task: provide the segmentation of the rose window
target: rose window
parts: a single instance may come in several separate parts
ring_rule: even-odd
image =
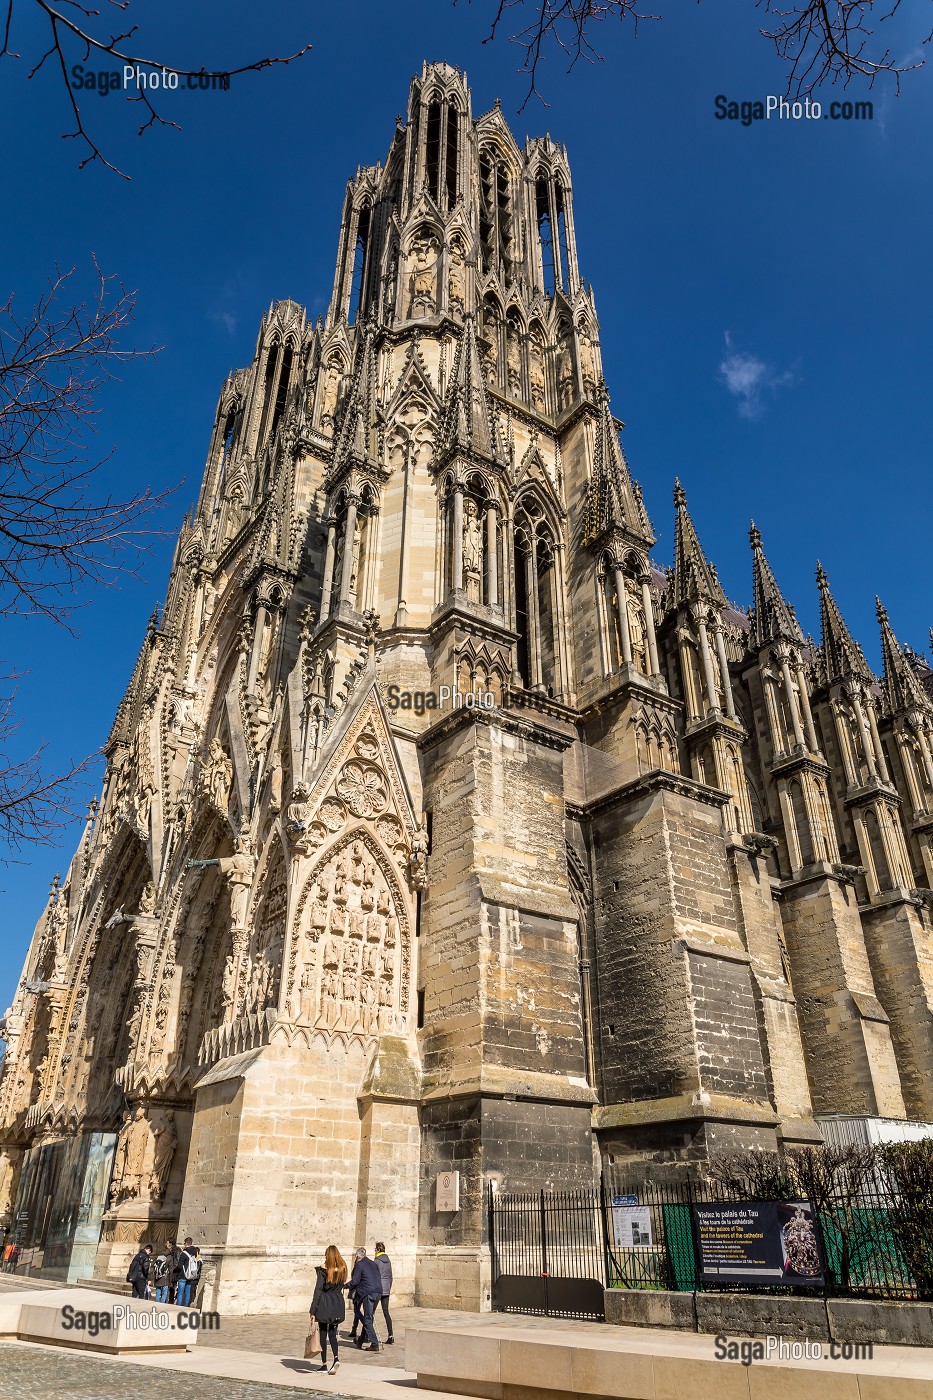
[[[336,789],[354,815],[360,818],[369,818],[382,811],[388,802],[385,780],[380,770],[372,765],[352,760],[345,765]]]

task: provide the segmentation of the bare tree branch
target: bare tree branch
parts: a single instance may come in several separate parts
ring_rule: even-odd
[[[69,299],[71,272],[57,270],[29,315],[18,317],[12,297],[0,309],[0,616],[39,615],[65,627],[91,585],[117,583],[122,576],[134,574],[156,531],[146,524],[151,511],[164,503],[171,492],[154,493],[148,488],[124,500],[95,492],[96,477],[104,461],[87,457],[86,440],[95,427],[98,394],[122,364],[156,353],[122,348],[119,340],[132,318],[136,298],[113,279],[103,275],[95,263],[97,284],[92,298],[74,305]],[[93,756],[56,774],[47,772],[44,743],[21,759],[12,756],[21,722],[14,713],[16,671],[0,676],[0,847],[15,853],[28,843],[55,844],[59,832],[75,817],[74,804]]]
[[[98,283],[93,301],[62,307],[62,296],[73,273],[57,271],[39,301],[25,320],[17,318],[12,297],[0,310],[0,615],[37,614],[66,625],[83,586],[116,582],[121,574],[133,573],[154,532],[143,523],[150,510],[164,503],[171,492],[155,495],[149,488],[125,500],[96,496],[92,488],[101,463],[87,460],[84,439],[95,429],[96,397],[116,366],[155,352],[121,349],[117,339],[132,318],[135,297],[94,266]]]
[[[876,0],[810,0],[787,8],[778,0],[756,0],[760,7],[775,20],[773,27],[761,29],[762,35],[773,43],[779,57],[788,63],[787,84],[789,93],[798,96],[811,92],[825,83],[848,82],[855,76],[866,77],[870,88],[881,74],[891,74],[899,93],[901,75],[924,66],[924,60],[897,62],[888,47],[881,49],[872,46],[877,24],[893,19],[901,6],[901,0],[885,0],[876,6]],[[933,35],[929,29],[919,42],[928,43]]]
[[[8,852],[18,852],[28,845],[55,845],[59,834],[75,818],[75,803],[83,787],[82,778],[95,761],[95,754],[59,773],[51,775],[45,771],[44,759],[45,743],[23,759],[9,757],[10,745],[23,722],[15,717],[14,709],[16,672],[0,677],[0,686],[7,688],[0,696],[0,845]],[[0,860],[10,864],[10,855],[3,855]]]
[[[539,68],[551,46],[557,48],[567,60],[568,73],[582,59],[590,63],[604,61],[591,40],[593,26],[610,18],[630,19],[636,32],[638,24],[642,19],[656,19],[660,16],[640,14],[638,8],[639,0],[535,0],[530,7],[527,0],[497,0],[497,8],[488,37],[482,42],[489,43],[496,39],[508,13],[514,10],[531,10],[535,17],[523,28],[509,36],[511,41],[524,49],[524,60],[518,71],[529,75],[529,89],[518,111],[522,112],[533,95],[546,105],[537,83]]]
[[[107,159],[85,125],[79,101],[69,78],[66,46],[84,63],[93,54],[139,70],[146,75],[166,73],[177,78],[219,80],[227,87],[230,78],[278,65],[287,65],[307,54],[312,48],[310,42],[289,56],[268,56],[229,70],[183,68],[155,58],[129,52],[126,47],[135,39],[139,26],[135,24],[121,30],[109,32],[104,27],[95,32],[95,21],[101,20],[101,11],[74,0],[59,0],[56,5],[47,0],[8,0],[0,57],[18,59],[22,57],[9,47],[15,7],[38,6],[46,18],[49,28],[49,46],[34,63],[27,75],[32,80],[50,58],[58,64],[75,122],[75,130],[63,133],[64,139],[77,139],[85,144],[88,153],[79,163],[79,169],[97,160],[127,180],[131,177]],[[145,86],[138,86],[136,92],[126,101],[142,104],[148,115],[138,129],[137,136],[155,124],[180,129],[179,124],[166,118],[155,108]],[[132,0],[106,0],[113,10],[129,11]]]
[[[873,45],[878,25],[895,18],[903,0],[805,0],[788,6],[783,0],[754,0],[774,20],[760,31],[787,65],[786,94],[799,97],[827,83],[847,82],[854,77],[867,78],[870,87],[882,73],[892,76],[899,92],[901,75],[924,66],[924,60],[912,56],[899,62],[889,48]],[[569,72],[581,58],[589,62],[603,61],[593,39],[594,26],[611,18],[630,20],[636,33],[639,20],[661,17],[639,13],[639,0],[495,0],[496,10],[486,44],[496,39],[513,10],[530,21],[508,37],[525,51],[520,71],[529,75],[529,89],[519,111],[533,95],[545,102],[538,85],[539,67],[552,48],[565,56]],[[933,37],[933,26],[915,39],[915,45],[929,43]]]

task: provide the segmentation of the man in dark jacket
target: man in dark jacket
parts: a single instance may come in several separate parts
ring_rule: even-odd
[[[393,1282],[393,1274],[391,1262],[385,1251],[385,1245],[382,1241],[375,1244],[375,1255],[374,1260],[379,1270],[382,1284],[381,1299],[382,1312],[387,1326],[386,1346],[394,1344],[393,1327],[389,1309],[389,1298]]]
[[[191,1292],[188,1279],[188,1272],[189,1264],[193,1256],[193,1243],[191,1237],[187,1237],[184,1242],[179,1261],[177,1274],[175,1278],[175,1291],[174,1296],[176,1304],[183,1307],[189,1305]]]
[[[378,1352],[379,1344],[373,1325],[373,1315],[376,1304],[382,1295],[382,1278],[378,1267],[375,1262],[367,1257],[365,1248],[357,1249],[355,1265],[348,1286],[355,1291],[356,1297],[362,1301],[362,1323],[363,1337],[356,1339],[355,1344],[358,1349],[362,1349],[365,1341],[367,1351]]]
[[[181,1271],[181,1253],[173,1240],[169,1238],[156,1258],[154,1276],[156,1287],[155,1296],[157,1302],[165,1303],[173,1301],[175,1282]]]
[[[152,1255],[152,1247],[148,1243],[144,1243],[131,1263],[125,1280],[132,1285],[132,1295],[137,1298],[145,1298],[147,1294],[149,1272]]]

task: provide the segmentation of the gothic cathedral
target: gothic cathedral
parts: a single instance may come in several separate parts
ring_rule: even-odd
[[[568,154],[548,137],[517,145],[498,107],[475,119],[464,75],[446,64],[425,64],[383,164],[361,169],[347,185],[332,302],[316,325],[294,301],[273,303],[261,324],[253,362],[223,383],[198,504],[179,535],[164,607],[152,617],[106,744],[106,778],[65,878],[52,886],[5,1029],[8,1046],[0,1082],[0,1204],[35,1261],[63,1277],[122,1277],[139,1240],[190,1234],[203,1245],[208,1305],[232,1312],[307,1308],[313,1266],[328,1243],[391,1242],[398,1294],[440,1307],[489,1305],[483,1191],[588,1185],[609,1155],[640,1170],[699,1170],[712,1153],[817,1141],[825,1114],[933,1120],[933,674],[895,635],[879,603],[884,675],[874,677],[818,569],[822,638],[805,638],[751,528],[751,609],[730,606],[676,484],[674,560],[658,565],[649,513],[623,454],[602,371],[595,301],[578,268]],[[459,1200],[437,1201],[438,1174],[459,1172]]]

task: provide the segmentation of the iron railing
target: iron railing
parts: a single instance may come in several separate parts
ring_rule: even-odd
[[[492,1256],[493,1306],[498,1310],[585,1317],[603,1317],[603,1288],[739,1291],[791,1293],[802,1291],[785,1285],[706,1283],[701,1278],[692,1209],[693,1205],[750,1200],[749,1193],[725,1184],[706,1181],[645,1182],[613,1167],[597,1187],[564,1192],[499,1193],[490,1187],[487,1198],[489,1239]],[[851,1192],[839,1186],[828,1200],[814,1203],[815,1222],[825,1262],[825,1285],[804,1290],[810,1295],[880,1298],[929,1299],[931,1294],[913,1277],[898,1239],[897,1204],[876,1177]]]

